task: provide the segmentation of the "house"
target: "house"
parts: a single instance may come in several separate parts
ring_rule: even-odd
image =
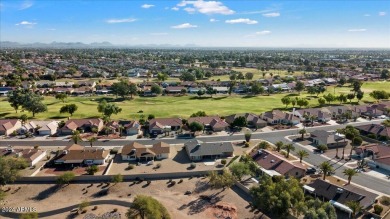
[[[190,124],[193,122],[197,122],[201,124],[206,128],[204,129],[210,129],[214,131],[215,132],[217,132],[225,130],[229,125],[229,124],[222,120],[217,116],[206,116],[204,117],[190,117],[188,120],[188,124]]]
[[[185,149],[187,153],[187,154],[191,161],[199,161],[206,158],[214,159],[233,156],[234,149],[231,142],[209,143],[205,143],[201,141],[197,140],[191,140],[184,144]]]
[[[105,164],[108,160],[109,156],[109,151],[104,149],[105,148],[85,147],[77,144],[73,144],[63,149],[62,153],[55,158],[54,163],[57,164],[71,165],[73,167],[74,165],[78,166],[89,165],[101,165]]]
[[[260,167],[263,173],[271,176],[278,175],[282,175],[286,177],[293,177],[300,178],[304,176],[306,172],[306,168],[302,164],[298,162],[291,162],[286,159],[267,150],[253,150],[250,155],[253,159]]]
[[[153,145],[151,146],[153,147],[146,147],[145,145],[135,142],[131,142],[130,144],[123,146],[121,154],[122,160],[130,161],[139,160],[139,161],[144,160],[164,159],[169,158],[170,152],[170,145],[166,143],[162,142],[157,143]]]
[[[99,133],[103,128],[103,120],[99,118],[92,118],[90,119],[69,119],[65,124],[60,130],[60,133],[64,135],[68,135],[73,133],[74,131],[78,130],[82,132],[92,132],[92,128],[96,128]]]
[[[129,77],[140,77],[141,75],[145,75],[150,71],[147,69],[138,68],[134,68],[127,71],[128,78]]]
[[[10,87],[0,87],[0,96],[7,96],[9,92],[11,92],[13,89]]]
[[[13,147],[10,147],[6,148],[1,148],[0,151],[0,157],[4,156],[15,157],[20,157],[27,161],[27,163],[30,165],[28,166],[33,166],[41,160],[46,156],[46,151],[38,149],[14,149]]]
[[[149,121],[149,132],[152,134],[161,134],[168,130],[170,131],[174,131],[179,130],[182,126],[182,120],[179,118],[156,118]]]
[[[301,121],[305,121],[309,120],[307,118],[314,117],[314,120],[321,122],[328,122],[330,121],[332,117],[328,109],[324,108],[309,108],[305,109],[293,110],[293,115],[299,117],[299,118]]]
[[[183,86],[170,86],[165,88],[165,92],[168,94],[177,94],[181,93],[182,90],[185,90],[187,93],[187,88]]]
[[[16,132],[20,127],[21,129],[21,124],[20,120],[16,119],[0,119],[0,135],[4,135],[7,136],[11,134],[15,131]]]
[[[267,122],[263,120],[258,116],[254,114],[250,113],[247,113],[243,114],[235,114],[225,117],[225,121],[229,124],[231,125],[234,121],[237,118],[241,116],[245,118],[246,118],[247,123],[248,127],[253,128],[262,128],[266,126],[267,124]]]
[[[345,204],[350,201],[354,201],[359,202],[360,206],[365,209],[373,205],[378,195],[352,185],[351,184],[341,187],[321,179],[316,179],[315,181],[307,185],[304,185],[303,187],[305,191],[314,195],[320,199],[324,201],[328,201],[336,208],[350,214],[353,211]]]
[[[124,129],[124,133],[127,135],[137,135],[141,133],[141,126],[139,122],[134,120],[131,120],[127,121],[119,121],[118,124],[122,126]]]
[[[359,130],[360,133],[364,135],[373,135],[379,140],[385,141],[390,140],[390,127],[387,127],[381,124],[366,124],[368,125],[355,126],[356,129]]]
[[[215,90],[217,94],[227,94],[229,90],[229,89],[228,87],[214,86],[212,87],[214,91]]]
[[[26,123],[22,125],[22,126],[18,131],[19,134],[25,134],[29,132],[31,133],[35,133],[39,135],[52,135],[57,133],[58,126],[58,122],[56,121],[30,121]]]
[[[278,124],[283,124],[296,125],[300,123],[299,119],[295,117],[292,113],[286,113],[279,110],[272,110],[274,111],[269,111],[264,113],[259,116],[269,124],[273,125]]]
[[[314,145],[325,145],[329,148],[331,149],[332,148],[345,147],[348,143],[344,135],[337,133],[333,132],[329,132],[322,130],[316,130],[310,133],[310,138]]]
[[[371,144],[371,145],[360,146],[355,149],[356,154],[360,156],[361,158],[370,157],[371,159],[368,163],[369,165],[373,167],[380,168],[390,171],[390,146],[384,145],[375,144]]]

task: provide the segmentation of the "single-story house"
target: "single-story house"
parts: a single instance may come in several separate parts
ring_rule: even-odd
[[[316,130],[310,133],[310,138],[314,145],[325,145],[329,148],[332,148],[345,147],[348,143],[344,135],[337,133],[333,132],[329,132],[322,130]]]
[[[28,132],[32,133],[36,133],[39,135],[52,135],[57,133],[58,123],[57,121],[30,121],[22,125],[22,126],[18,131],[18,133],[22,134],[26,134]]]
[[[150,147],[146,147],[145,145],[135,142],[131,142],[130,144],[123,146],[121,153],[122,160],[130,161],[135,160],[145,160],[164,159],[169,158],[170,152],[170,145],[166,143],[162,142],[157,143],[153,145]]]
[[[315,117],[314,120],[321,122],[326,122],[330,121],[332,117],[328,109],[324,108],[309,108],[305,109],[294,110],[292,115],[299,117],[299,118],[301,121],[305,121],[307,119],[304,117],[309,117],[313,116]]]
[[[300,120],[291,113],[286,113],[282,111],[278,110],[272,110],[274,111],[269,111],[264,113],[260,115],[261,118],[266,121],[270,124],[272,125],[279,124],[286,124],[295,125],[299,124]]]
[[[250,155],[253,159],[260,167],[263,173],[273,176],[274,175],[282,175],[286,177],[293,177],[300,178],[304,176],[306,172],[306,168],[302,164],[298,162],[291,162],[284,158],[269,151],[265,150],[253,150]]]
[[[360,156],[362,158],[369,157],[372,159],[367,163],[370,165],[377,168],[381,168],[390,171],[390,146],[385,145],[373,144],[372,145],[368,145],[357,147],[355,150],[356,154]]]
[[[225,117],[225,121],[229,124],[231,125],[234,121],[237,118],[241,116],[246,118],[247,124],[248,127],[253,128],[262,128],[266,126],[267,126],[267,122],[263,120],[258,116],[252,113],[247,113],[243,114],[235,114]]]
[[[41,160],[46,156],[46,151],[38,149],[32,149],[34,148],[28,149],[16,149],[12,147],[7,147],[9,148],[4,148],[0,149],[0,156],[20,157],[27,161],[27,164],[28,162],[29,166],[33,166]]]
[[[104,149],[105,148],[86,147],[76,144],[75,144],[65,147],[62,152],[54,161],[55,164],[79,165],[101,165],[105,164],[108,160],[109,156],[109,151]]]
[[[140,132],[141,126],[139,122],[134,120],[129,120],[131,121],[119,121],[118,123],[123,126],[124,130],[122,131],[127,135],[136,135],[140,134]]]
[[[171,94],[177,94],[181,93],[182,90],[185,90],[187,93],[187,88],[183,86],[171,86],[173,87],[169,86],[171,87],[166,87],[165,90],[166,93]]]
[[[390,128],[380,124],[369,124],[365,125],[357,126],[355,128],[360,131],[360,133],[364,135],[373,134],[375,135],[377,139],[384,140],[389,140],[390,138]]]
[[[7,136],[13,133],[13,132],[18,130],[22,125],[21,126],[21,121],[17,119],[0,119],[0,135],[5,135]]]
[[[0,87],[0,96],[7,96],[9,92],[11,92],[13,89],[10,87]]]
[[[152,134],[161,134],[165,132],[163,131],[170,130],[168,131],[174,130],[172,131],[179,130],[182,126],[182,120],[179,118],[156,118],[149,121],[149,132]]]
[[[69,119],[65,124],[60,130],[60,133],[64,135],[68,135],[72,134],[75,130],[79,130],[82,132],[91,132],[93,128],[96,128],[98,132],[102,130],[104,124],[102,119],[98,118],[92,118],[90,119]]]
[[[190,124],[193,122],[197,122],[203,125],[206,129],[210,129],[214,131],[215,132],[226,130],[226,129],[229,125],[229,124],[222,120],[217,116],[207,116],[203,117],[190,117],[188,120],[188,124]]]
[[[354,201],[359,202],[360,206],[365,209],[373,205],[378,195],[352,185],[351,184],[341,187],[321,179],[316,179],[315,181],[307,185],[303,186],[305,191],[314,195],[324,201],[329,201],[334,207],[347,213],[352,213],[352,210],[345,204],[350,201]]]
[[[229,157],[233,156],[234,149],[231,142],[209,143],[205,143],[201,141],[197,140],[191,140],[184,144],[184,146],[187,153],[187,154],[191,161],[199,161],[205,158],[217,159],[218,158]]]

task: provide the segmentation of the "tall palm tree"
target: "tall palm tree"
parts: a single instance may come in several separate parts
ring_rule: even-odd
[[[303,150],[299,150],[297,153],[297,154],[300,159],[300,162],[301,164],[304,157],[308,157],[309,155],[309,153],[307,151]]]
[[[77,130],[76,129],[73,133],[71,138],[75,144],[79,144],[77,143],[82,140],[80,134],[81,133]]]
[[[299,129],[299,134],[301,134],[301,139],[304,140],[304,136],[307,132],[306,129],[301,129],[300,131]]]
[[[276,142],[276,145],[275,143],[278,153],[284,145],[285,144],[281,141],[277,141],[279,142]]]
[[[356,218],[356,216],[362,209],[362,207],[359,202],[355,201],[349,201],[345,203],[347,204],[346,205],[352,210],[352,214],[351,216],[352,218]]]
[[[352,177],[358,174],[355,169],[353,169],[347,168],[349,169],[344,169],[343,173],[344,173],[345,176],[348,176],[348,184],[350,184]]]
[[[88,139],[88,143],[89,141],[91,148],[93,146],[93,142],[97,141],[97,138],[95,137],[91,137]]]
[[[323,180],[325,180],[327,175],[334,170],[332,166],[332,165],[325,161],[326,162],[321,163],[319,166],[320,169],[323,173]]]
[[[295,150],[295,146],[294,148],[293,144],[286,144],[285,146],[284,144],[284,149],[288,151],[287,152],[286,158],[289,158],[290,151],[294,151]]]

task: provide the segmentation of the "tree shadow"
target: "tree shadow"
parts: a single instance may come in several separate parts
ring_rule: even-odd
[[[104,197],[102,196],[107,196],[109,194],[109,190],[107,187],[106,189],[102,189],[102,190],[95,193],[91,195],[91,197],[95,198]]]
[[[65,188],[61,186],[63,185],[54,185],[40,192],[34,197],[31,198],[32,200],[41,201],[48,198],[57,192],[60,188]]]
[[[254,95],[246,95],[241,98],[246,99],[257,97]]]
[[[10,114],[11,113],[0,113],[0,118],[4,118],[6,116]]]
[[[207,195],[202,196],[204,195],[199,196],[199,198],[195,200],[190,202],[186,205],[189,209],[188,214],[191,215],[197,214],[202,212],[208,208],[209,207],[215,204],[223,199],[224,195],[219,195],[220,192],[218,192],[218,193],[207,196]],[[182,207],[183,206],[179,207],[182,208]]]
[[[49,119],[64,119],[69,117],[63,116],[51,116],[53,117],[49,117]]]
[[[199,100],[208,99],[213,98],[208,96],[209,97],[204,96],[206,97],[193,96],[193,97],[188,98],[191,100],[196,100],[194,99]]]
[[[223,96],[221,97],[216,97],[212,99],[214,100],[220,100],[225,99],[229,96]]]

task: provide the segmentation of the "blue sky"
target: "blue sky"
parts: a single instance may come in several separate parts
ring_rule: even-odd
[[[247,1],[243,0],[213,1],[203,0],[185,1],[179,0],[141,1],[133,0],[123,1],[117,0],[111,1],[99,0],[95,1],[57,0],[14,1],[0,0],[0,40],[27,43],[40,42],[49,43],[53,41],[64,42],[80,42],[87,43],[107,41],[116,44],[130,45],[149,44],[195,44],[201,46],[241,47],[304,47],[325,48],[329,47],[354,48],[390,48],[390,1],[354,1],[350,0],[312,1],[291,0],[287,1]]]

